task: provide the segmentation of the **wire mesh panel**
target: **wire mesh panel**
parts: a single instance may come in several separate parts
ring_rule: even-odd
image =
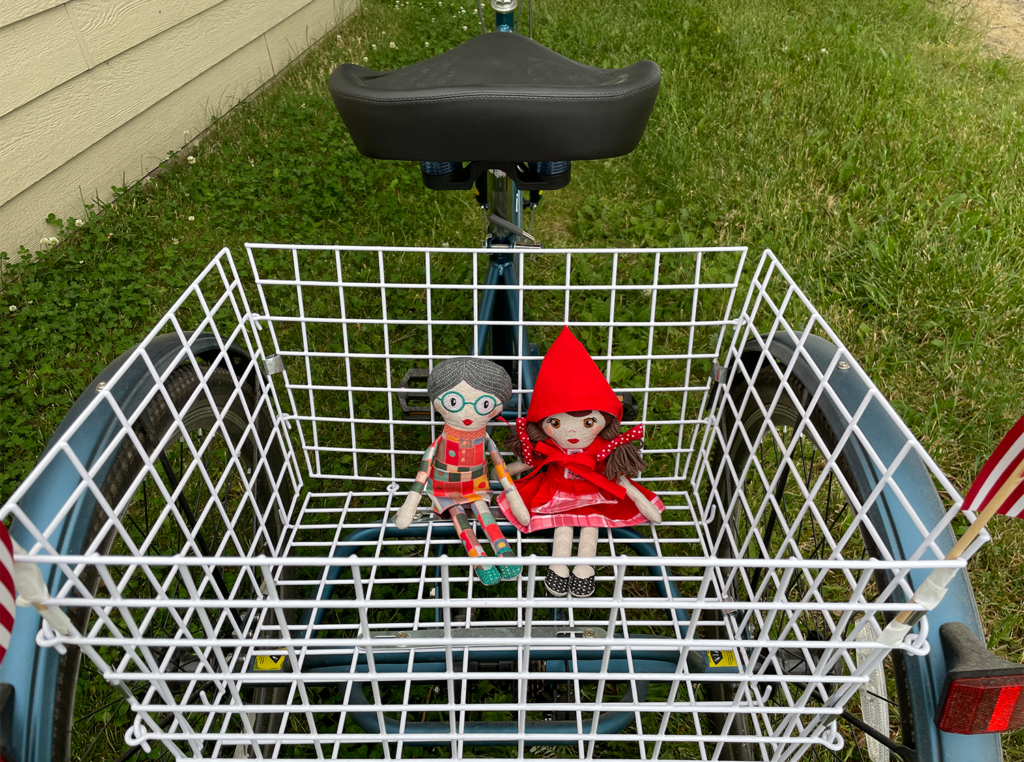
[[[769,253],[748,274],[743,249],[501,252],[252,245],[247,252],[255,281],[247,300],[228,253],[221,254],[123,367],[143,367],[137,377],[123,370],[75,420],[7,507],[32,557],[59,565],[56,602],[73,613],[70,635],[43,630],[44,645],[81,648],[98,675],[129,693],[134,715],[129,742],[163,744],[174,758],[609,757],[619,759],[786,759],[848,743],[833,721],[870,677],[884,648],[874,640],[887,615],[904,608],[916,575],[941,564],[936,538],[951,518],[955,493]],[[551,597],[542,584],[552,553],[551,531],[520,534],[500,523],[525,570],[517,580],[482,586],[450,521],[424,511],[408,529],[398,530],[392,520],[441,424],[422,389],[427,372],[445,357],[488,354],[509,370],[516,391],[504,417],[524,414],[542,355],[565,324],[582,340],[624,404],[626,422],[645,425],[644,482],[667,506],[660,525],[601,530],[595,557],[596,590],[592,598]],[[74,487],[52,517],[29,507],[57,456],[72,462]],[[949,495],[938,517],[918,515],[901,476],[915,468]],[[99,456],[83,460],[73,442],[102,403],[114,411]],[[879,419],[903,435],[892,453],[877,445]],[[853,410],[837,388],[853,379],[867,390]],[[163,333],[173,334],[176,348],[159,362],[151,359]],[[817,335],[840,347],[822,365]],[[504,451],[511,433],[499,422],[490,433]],[[903,648],[924,651],[921,633]],[[81,510],[86,494],[99,508]]]
[[[402,414],[402,384],[423,377],[409,371],[429,371],[435,362],[450,356],[488,354],[510,370],[516,390],[527,390],[540,357],[529,350],[549,346],[564,325],[572,327],[616,390],[630,394],[635,403],[626,410],[645,425],[647,448],[659,475],[676,482],[687,478],[697,423],[701,423],[711,368],[732,328],[729,318],[745,255],[742,249],[646,251],[537,251],[489,270],[488,251],[445,249],[426,251],[362,248],[297,248],[250,245],[249,252],[260,296],[259,325],[267,327],[266,351],[283,358],[281,398],[286,420],[294,424],[310,476],[382,483],[410,483],[425,445],[426,426],[436,438],[443,423],[425,404],[425,394],[411,400],[419,415]],[[518,350],[502,353],[496,333],[513,323]],[[499,268],[515,271],[515,285],[487,283]],[[517,394],[512,414],[525,412],[527,400]],[[510,300],[512,314],[498,315],[498,308]]]
[[[24,686],[17,689],[40,696],[53,724],[55,758],[67,732],[75,757],[92,758],[96,740],[87,723],[74,724],[74,712],[105,711],[122,692],[131,704],[157,699],[167,705],[187,702],[196,690],[179,680],[182,672],[209,673],[231,668],[188,642],[192,637],[244,637],[244,618],[223,602],[250,600],[261,595],[257,569],[231,564],[229,560],[279,554],[282,521],[299,484],[295,458],[266,385],[242,284],[226,249],[213,260],[137,348],[120,357],[97,378],[74,407],[34,470],[3,508],[13,537],[41,567],[48,587],[68,609],[75,634],[66,641],[85,653],[81,682],[91,687],[76,703],[77,650],[56,664],[57,684]],[[207,565],[146,564],[147,559],[204,559]],[[118,690],[103,685],[122,673]],[[148,725],[155,730],[163,720],[162,712]],[[19,642],[35,633],[18,631]],[[172,675],[154,683],[152,675]],[[19,625],[32,619],[22,613]]]
[[[860,711],[888,736],[888,701],[878,653],[852,648],[854,641],[871,642],[927,575],[905,562],[912,560],[942,566],[958,494],[772,254],[767,251],[754,273],[734,339],[723,361],[722,381],[711,406],[715,425],[707,430],[693,492],[712,556],[746,561],[716,575],[715,595],[731,603],[722,633],[741,641],[778,644],[736,650],[746,675],[788,677],[775,688],[759,694],[751,681],[750,702],[764,706],[748,720],[767,734],[784,737],[793,734],[841,740],[835,727],[826,727],[861,687]],[[910,651],[927,649],[927,624],[905,645]],[[771,720],[772,706],[800,707],[801,712]],[[889,754],[874,743],[871,760]],[[734,692],[738,701],[749,685],[741,681]],[[812,565],[816,559],[840,563],[829,567]],[[785,601],[783,612],[762,605]],[[841,683],[841,676],[856,676],[856,682]],[[881,688],[865,693],[867,682]],[[869,559],[870,568],[856,566]]]

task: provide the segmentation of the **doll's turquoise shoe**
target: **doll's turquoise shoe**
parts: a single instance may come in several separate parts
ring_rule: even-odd
[[[520,576],[523,569],[522,565],[517,564],[515,565],[503,565],[496,567],[499,571],[501,578],[505,580],[513,580]],[[515,557],[515,553],[510,548],[498,555],[503,556],[508,556]]]
[[[502,540],[491,543],[492,549],[495,556],[504,557],[516,557],[516,553],[503,538]],[[498,567],[501,578],[505,580],[513,580],[520,576],[523,569],[522,565],[502,565]]]
[[[502,575],[496,567],[492,566],[483,567],[479,566],[474,566],[474,571],[483,585],[488,586],[492,586],[497,584],[502,580]]]

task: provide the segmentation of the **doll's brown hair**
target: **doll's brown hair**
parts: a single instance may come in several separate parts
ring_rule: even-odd
[[[605,462],[605,476],[612,481],[617,481],[620,476],[624,475],[628,477],[637,475],[647,467],[634,443],[628,442],[615,448]],[[609,441],[614,439],[620,434],[620,422],[615,416],[601,412],[606,424],[599,434],[599,438]],[[538,423],[528,422],[526,426],[526,433],[532,445],[549,438]],[[522,459],[522,444],[518,437],[513,435],[509,448],[516,457]],[[568,416],[581,417],[590,414],[591,410],[568,411]],[[536,456],[539,465],[543,465],[543,456]]]

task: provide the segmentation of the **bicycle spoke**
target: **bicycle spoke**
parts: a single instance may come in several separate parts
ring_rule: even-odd
[[[87,720],[115,704],[123,703],[126,699],[121,695],[110,702],[82,716],[78,717],[79,721]]]

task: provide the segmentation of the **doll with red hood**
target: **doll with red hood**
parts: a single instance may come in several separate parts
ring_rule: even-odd
[[[526,418],[517,420],[516,439],[510,448],[521,460],[508,468],[511,474],[530,473],[515,483],[530,514],[530,524],[522,525],[501,495],[497,500],[508,520],[525,533],[554,527],[554,556],[568,559],[572,554],[574,527],[580,527],[579,557],[595,557],[599,529],[630,526],[646,522],[659,523],[665,507],[659,497],[630,479],[647,467],[633,443],[643,439],[642,425],[620,434],[622,404],[582,344],[566,326],[551,347],[540,367]],[[589,597],[595,590],[594,567],[577,564],[570,573],[567,565],[552,565],[546,575],[545,586],[553,596]]]

